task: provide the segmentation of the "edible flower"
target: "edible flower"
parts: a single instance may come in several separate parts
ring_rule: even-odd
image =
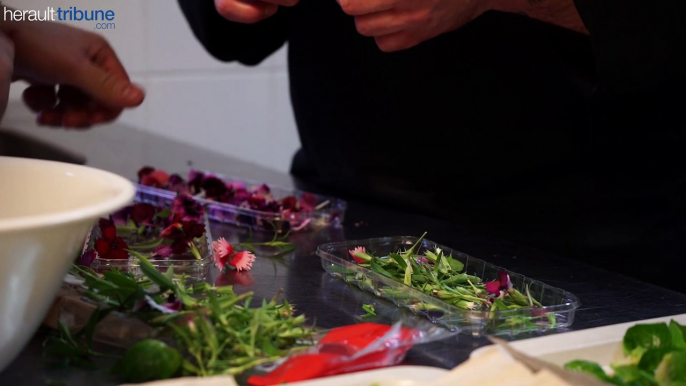
[[[154,249],[152,255],[153,258],[167,258],[171,256],[173,252],[173,250],[172,246],[166,244],[162,244]]]
[[[233,257],[229,261],[229,265],[235,267],[237,271],[248,271],[251,269],[256,257],[254,254],[248,251],[242,251],[235,253]]]
[[[155,170],[151,171],[147,168],[143,168],[139,173],[139,183],[143,185],[158,188],[163,188],[167,186],[171,177],[164,171],[162,170]]]
[[[315,195],[311,193],[303,193],[303,194],[300,199],[300,207],[302,211],[308,212],[313,211],[316,205],[317,201],[317,199]]]
[[[281,200],[281,209],[285,211],[286,210],[293,210],[297,208],[297,201],[295,197],[293,196],[289,196]]]
[[[218,269],[223,270],[228,265],[234,267],[238,271],[248,271],[251,269],[256,257],[254,254],[248,251],[242,251],[236,252],[233,246],[223,238],[221,238],[213,243],[213,259]]]
[[[127,206],[115,212],[110,215],[110,219],[113,225],[120,226],[124,226],[128,225],[129,219],[131,216],[132,206]]]
[[[361,246],[359,246],[349,251],[350,254],[357,263],[363,264],[368,262],[371,260],[371,256],[367,255],[366,248]]]
[[[155,171],[155,168],[154,168],[150,166],[145,166],[141,168],[137,173],[139,183],[141,183],[144,177],[150,174]]]
[[[214,262],[218,269],[223,270],[228,263],[229,259],[233,256],[234,252],[234,247],[223,237],[212,243],[213,251],[213,258]]]
[[[167,189],[168,190],[178,193],[186,194],[190,194],[190,190],[188,186],[181,176],[177,174],[172,174],[169,179]]]
[[[85,267],[90,267],[96,257],[95,252],[90,249],[86,251],[78,258],[77,265]]]
[[[187,194],[179,194],[174,200],[172,206],[172,212],[170,220],[174,222],[189,221],[201,222],[204,212],[204,208],[202,204]]]
[[[195,170],[191,170],[188,175],[188,185],[190,189],[191,194],[199,194],[202,190],[202,186],[205,176],[203,173]]]
[[[136,203],[131,209],[130,217],[137,225],[144,224],[149,224],[155,215],[155,208],[151,204],[143,203]]]
[[[107,226],[103,228],[101,226],[102,234],[102,238],[95,240],[95,248],[100,259],[118,259],[123,260],[129,258],[129,253],[127,252],[128,246],[122,238],[117,236],[115,226]]]
[[[230,195],[230,191],[224,182],[218,178],[213,176],[209,176],[204,179],[202,183],[202,188],[205,192],[206,198],[221,201]]]
[[[493,295],[500,296],[507,292],[509,292],[513,287],[512,283],[508,274],[504,271],[499,271],[499,281],[486,282],[485,286],[486,290]]]
[[[172,240],[171,248],[173,254],[183,254],[190,248],[191,253],[198,259],[202,259],[197,248],[193,242],[194,239],[202,236],[205,232],[205,226],[194,221],[185,221],[181,223],[173,223],[159,234],[165,239]],[[168,251],[160,249],[158,252],[166,253]]]

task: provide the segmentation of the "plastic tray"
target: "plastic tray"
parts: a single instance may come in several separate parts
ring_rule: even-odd
[[[254,231],[276,232],[282,234],[310,231],[332,226],[337,227],[343,223],[347,204],[344,200],[327,196],[313,194],[316,199],[315,208],[322,207],[313,211],[293,213],[285,217],[280,213],[267,212],[206,199],[202,197],[196,197],[208,207],[210,220],[225,223],[248,227]],[[277,200],[290,196],[294,196],[298,201],[306,192],[298,190],[290,190],[268,185],[272,196]],[[216,177],[228,183],[235,182],[242,182],[249,188],[262,185],[261,183],[244,179],[233,178],[207,171],[198,171]],[[154,188],[162,194],[175,195],[174,192]]]
[[[174,255],[164,259],[150,259],[151,264],[164,273],[173,264],[174,274],[185,275],[191,280],[203,280],[208,276],[212,253],[212,238],[207,213],[206,211],[204,216],[205,236],[195,240],[196,247],[202,256],[200,260],[188,257],[180,258]],[[147,203],[163,209],[170,208],[176,195],[176,193],[138,185],[134,203]],[[138,261],[135,257],[132,256],[127,260],[101,259],[97,256],[90,267],[98,272],[115,268],[127,271],[138,275],[142,274]],[[95,240],[101,237],[101,231],[96,222],[86,237],[83,252],[94,249]],[[127,240],[130,246],[137,243],[131,243]]]
[[[477,276],[487,281],[497,280],[499,271],[504,270],[508,273],[515,288],[521,289],[528,285],[532,296],[543,304],[543,308],[525,308],[503,311],[473,311],[461,309],[388,277],[376,273],[355,263],[348,251],[358,246],[362,246],[377,256],[384,256],[402,250],[408,249],[417,242],[417,238],[403,236],[333,243],[319,246],[316,254],[321,258],[322,266],[328,273],[375,295],[393,302],[399,306],[406,307],[449,329],[478,336],[485,335],[517,334],[522,332],[539,331],[568,327],[573,323],[575,311],[580,305],[578,298],[570,293],[488,263],[484,261],[427,240],[422,241],[418,253],[437,247],[464,263],[466,273]],[[512,318],[523,318],[535,318],[535,326],[505,323]],[[555,323],[551,323],[547,317],[540,317],[542,312],[555,314]]]

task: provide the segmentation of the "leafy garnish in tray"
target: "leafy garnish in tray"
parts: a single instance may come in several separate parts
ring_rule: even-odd
[[[242,182],[226,182],[213,175],[191,170],[186,181],[178,174],[169,175],[165,171],[146,166],[138,172],[139,184],[173,191],[180,193],[203,197],[209,200],[229,204],[248,209],[280,214],[285,217],[292,213],[309,212],[318,209],[326,203],[318,205],[316,197],[310,193],[305,193],[298,199],[294,196],[277,199],[273,196],[269,187],[265,184],[249,188]]]
[[[186,375],[193,376],[206,376],[241,373],[260,364],[275,361],[311,344],[312,328],[305,325],[305,315],[295,316],[293,306],[285,301],[265,301],[257,308],[251,307],[253,293],[237,295],[231,287],[214,288],[205,282],[186,287],[183,278],[176,278],[171,268],[164,274],[160,273],[145,259],[141,257],[141,269],[145,276],[137,278],[131,274],[113,270],[100,275],[86,268],[75,267],[72,274],[83,279],[85,288],[83,295],[96,302],[98,307],[85,327],[74,335],[62,324],[60,330],[46,341],[45,354],[71,364],[89,368],[97,367],[93,359],[107,355],[95,351],[92,346],[97,325],[107,316],[115,311],[141,320],[156,330],[157,337],[134,344],[119,361],[113,372],[128,382],[139,382]],[[159,358],[166,358],[163,364]]]
[[[623,340],[623,348],[626,359],[623,363],[611,365],[612,370],[608,375],[599,364],[582,360],[573,361],[566,364],[565,368],[570,370],[588,373],[607,383],[620,386],[628,385],[643,386],[669,386],[686,385],[686,328],[673,320],[668,324],[664,323],[654,324],[638,324],[628,329]]]
[[[464,273],[464,264],[450,255],[445,255],[441,249],[437,247],[433,250],[425,250],[421,255],[416,252],[426,233],[409,250],[392,253],[384,257],[375,256],[363,247],[357,247],[349,252],[356,263],[373,271],[419,290],[427,294],[441,299],[451,305],[468,310],[495,311],[525,308],[538,308],[542,307],[541,303],[532,297],[528,288],[525,289],[526,295],[513,287],[509,275],[505,272],[500,272],[498,281],[484,282],[481,278]]]
[[[362,307],[363,311],[365,311],[365,314],[361,316],[364,319],[369,319],[377,316],[375,308],[373,304],[363,304]]]

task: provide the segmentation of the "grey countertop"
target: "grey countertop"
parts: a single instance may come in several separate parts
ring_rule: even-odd
[[[362,304],[375,303],[380,311],[381,322],[402,317],[412,321],[416,317],[370,295],[327,276],[322,269],[320,260],[313,253],[319,244],[332,241],[399,235],[419,235],[426,230],[432,240],[576,294],[583,305],[577,310],[575,322],[569,330],[578,330],[643,319],[686,313],[686,295],[678,293],[566,259],[473,234],[440,220],[359,202],[350,202],[344,227],[310,234],[293,235],[290,240],[300,247],[293,255],[278,260],[258,259],[251,273],[253,284],[243,286],[214,271],[210,280],[218,285],[233,284],[241,291],[252,290],[259,297],[271,298],[279,289],[283,289],[285,297],[320,326],[328,328],[354,323],[362,313]],[[85,133],[66,133],[62,131],[32,127],[32,117],[7,119],[2,126],[23,132],[85,156],[87,164],[132,177],[141,165],[148,164],[176,172],[183,172],[191,166],[288,187],[294,184],[289,176],[169,140],[131,128],[115,125],[101,128]],[[0,385],[39,385],[48,380],[60,380],[70,385],[102,385],[117,384],[105,373],[52,367],[42,358],[41,343],[49,332],[42,328],[21,354],[0,376]],[[485,339],[463,334],[436,342],[418,346],[409,352],[405,363],[451,368],[465,360],[474,349],[487,344]],[[237,231],[228,225],[213,224],[212,230],[215,237],[234,235]],[[519,335],[512,339],[526,338],[530,335]]]

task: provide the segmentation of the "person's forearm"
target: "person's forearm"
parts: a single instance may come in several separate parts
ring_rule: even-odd
[[[493,9],[501,11],[526,15],[531,18],[582,33],[589,34],[575,6],[573,0],[494,0],[495,5]]]

